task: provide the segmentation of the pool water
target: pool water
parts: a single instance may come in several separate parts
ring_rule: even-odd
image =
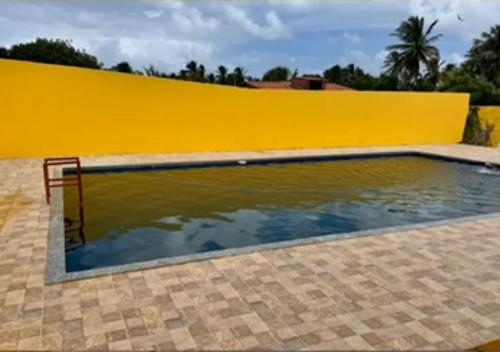
[[[496,212],[500,212],[500,177],[479,172],[481,166],[411,156],[379,158],[222,167],[84,174],[85,221],[84,228],[86,243],[66,253],[66,270],[70,272],[145,261],[155,259],[311,237],[410,224]],[[67,188],[64,192],[65,217],[77,218],[77,195]]]

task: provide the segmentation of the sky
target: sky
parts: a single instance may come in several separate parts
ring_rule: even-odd
[[[241,65],[249,75],[259,76],[273,66],[284,65],[303,74],[320,73],[335,64],[345,65],[353,63],[373,74],[380,74],[386,53],[385,47],[397,41],[389,35],[402,21],[413,15],[425,16],[426,21],[440,20],[434,31],[443,34],[437,45],[441,51],[442,59],[449,63],[458,63],[462,61],[474,38],[493,25],[500,24],[500,0],[361,0],[355,1],[329,0],[317,1],[310,0],[186,1],[164,0],[122,1],[17,1],[1,0],[0,5],[0,46],[8,47],[17,43],[31,41],[38,37],[70,39],[76,47],[81,48],[94,55],[107,67],[126,60],[137,70],[152,64],[165,72],[176,72],[191,60],[204,64],[210,72],[222,64],[231,69]]]

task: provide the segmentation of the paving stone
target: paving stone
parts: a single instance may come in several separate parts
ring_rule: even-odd
[[[50,285],[45,283],[49,213],[49,208],[45,203],[40,159],[0,159],[0,350],[67,350],[124,351],[144,349],[164,351],[194,349],[215,350],[301,350],[386,350],[390,349],[449,350],[467,349],[500,337],[500,218],[491,218],[368,237],[312,244],[119,274]],[[82,158],[83,165],[139,164],[183,161],[319,155],[406,150],[414,150],[484,161],[491,158],[492,149],[461,145],[393,148],[369,148],[304,151],[280,151],[253,153],[188,154],[90,157]]]

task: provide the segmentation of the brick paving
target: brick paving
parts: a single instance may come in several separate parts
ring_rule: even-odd
[[[284,350],[424,350],[465,349],[500,338],[500,217],[376,236],[292,247],[184,264],[49,285],[45,281],[49,209],[44,200],[40,159],[0,160],[0,350],[183,350],[192,349],[215,350],[269,349]],[[83,158],[83,165],[91,165],[233,158],[246,159],[254,157],[331,154],[396,150],[418,150],[485,161],[492,158],[493,150],[457,145],[441,146],[243,153],[133,156]]]

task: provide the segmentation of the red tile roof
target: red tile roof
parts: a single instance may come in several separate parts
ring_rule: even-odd
[[[283,89],[288,90],[295,89],[291,86],[291,82],[287,81],[280,81],[276,82],[268,81],[247,81],[246,84],[248,88],[261,89]],[[324,90],[333,91],[346,91],[355,90],[348,87],[336,84],[330,83],[326,83]]]
[[[291,84],[290,82],[284,81],[277,82],[265,81],[247,81],[246,83],[248,88],[265,89],[292,89]]]
[[[325,90],[336,91],[350,91],[355,90],[349,87],[337,84],[331,83],[326,83],[325,86]]]

